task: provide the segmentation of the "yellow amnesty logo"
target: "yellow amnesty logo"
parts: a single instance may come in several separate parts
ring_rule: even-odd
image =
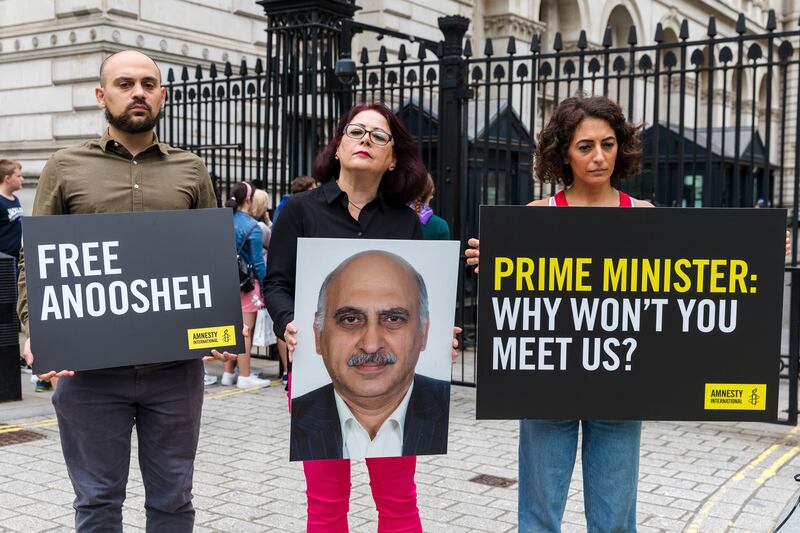
[[[705,393],[704,410],[766,410],[766,384],[733,384],[705,383]]]
[[[191,329],[187,330],[189,349],[205,349],[232,345],[236,344],[235,329],[233,325],[224,326],[201,328]]]

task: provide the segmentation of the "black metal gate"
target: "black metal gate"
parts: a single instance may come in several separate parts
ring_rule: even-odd
[[[272,194],[273,206],[295,176],[309,174],[314,155],[328,140],[342,111],[362,100],[381,100],[391,106],[415,137],[424,161],[437,183],[436,211],[450,223],[454,237],[464,241],[478,232],[479,204],[519,204],[554,193],[554,187],[533,181],[531,155],[537,137],[558,101],[579,91],[607,95],[619,101],[630,120],[645,124],[643,172],[622,186],[630,193],[660,205],[750,207],[760,198],[770,205],[790,208],[795,251],[797,244],[800,151],[787,146],[789,133],[800,139],[800,120],[795,119],[790,132],[785,111],[790,95],[787,80],[800,78],[800,60],[792,42],[800,30],[777,32],[775,13],[770,11],[764,34],[750,34],[740,14],[734,36],[719,36],[714,17],[709,18],[706,35],[691,41],[686,20],[676,38],[668,39],[659,24],[651,42],[641,43],[636,26],[629,27],[627,43],[615,43],[609,27],[599,49],[588,46],[585,32],[568,48],[557,32],[551,46],[535,37],[527,50],[519,51],[513,37],[504,40],[504,52],[495,51],[493,41],[487,39],[479,56],[465,36],[470,20],[457,16],[439,18],[442,39],[438,42],[353,21],[356,0],[260,0],[268,18],[265,60],[250,68],[243,63],[236,73],[229,63],[222,69],[184,68],[178,80],[170,69],[167,79],[168,100],[159,133],[168,142],[197,152],[205,159],[225,195],[232,182],[251,179]],[[465,267],[461,274],[457,323],[465,325],[464,356],[454,372],[454,382],[474,383],[475,276]],[[392,53],[381,41],[388,36],[400,43]],[[365,46],[354,55],[351,45],[355,34]],[[800,92],[793,103],[800,109]]]

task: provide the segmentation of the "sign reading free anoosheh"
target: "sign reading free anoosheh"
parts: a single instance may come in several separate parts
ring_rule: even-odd
[[[214,349],[238,353],[244,348],[241,336],[242,322],[231,213],[228,209],[196,210],[31,217],[24,218],[25,262],[30,331],[36,372],[65,369],[83,370],[199,358]]]
[[[635,209],[515,207],[480,207],[481,264],[479,279],[478,379],[477,416],[483,419],[549,418],[703,420],[776,420],[783,286],[785,211],[774,209]]]

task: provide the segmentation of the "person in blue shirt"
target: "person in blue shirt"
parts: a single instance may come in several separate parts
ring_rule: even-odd
[[[243,259],[252,266],[253,278],[253,289],[247,292],[241,291],[241,300],[243,323],[246,330],[252,331],[256,318],[257,312],[263,305],[260,288],[266,275],[266,266],[262,252],[262,232],[257,222],[250,214],[255,187],[246,182],[239,182],[231,189],[231,197],[224,205],[234,210],[233,220],[236,246]],[[235,382],[238,388],[265,387],[270,386],[270,381],[251,373],[250,365],[251,359],[250,354],[253,336],[248,334],[245,338],[245,352],[238,355],[237,360],[225,362],[225,370],[221,379],[221,385],[231,385]],[[234,372],[234,367],[238,364],[239,372],[238,377]]]
[[[21,189],[24,181],[21,171],[21,166],[19,162],[2,158],[0,162],[0,252],[10,255],[18,262],[22,236],[22,228],[21,221],[23,214],[23,209],[18,198],[14,193]]]
[[[284,205],[291,195],[295,194],[316,188],[317,182],[312,176],[298,176],[292,180],[290,188],[290,194],[283,195],[278,205],[276,207],[272,219],[273,225],[277,220],[279,215]]]

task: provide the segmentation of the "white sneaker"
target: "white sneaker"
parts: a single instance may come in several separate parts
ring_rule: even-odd
[[[220,382],[222,386],[230,386],[234,385],[237,381],[237,374],[233,373],[223,372]]]
[[[217,383],[217,377],[206,373],[204,376],[204,385],[207,386],[213,385]]]
[[[239,376],[237,383],[237,387],[241,389],[246,389],[254,387],[265,388],[269,387],[271,384],[270,380],[260,378],[253,373],[249,376],[245,377]]]

